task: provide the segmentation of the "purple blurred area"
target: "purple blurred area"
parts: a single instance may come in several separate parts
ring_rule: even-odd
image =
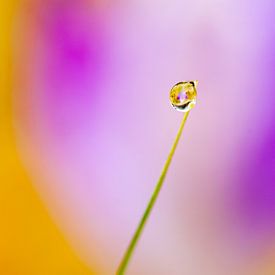
[[[20,153],[34,184],[51,215],[75,250],[86,263],[103,267],[99,274],[110,274],[114,272],[152,192],[183,116],[171,108],[168,99],[169,91],[176,82],[198,79],[198,104],[191,113],[159,199],[129,268],[129,274],[200,274],[207,275],[246,274],[265,275],[265,260],[275,249],[275,139],[274,53],[275,33],[274,23],[275,9],[274,1],[266,0],[259,2],[230,0],[216,1],[135,1],[27,1],[20,10],[14,32],[18,35],[13,46],[16,59],[15,71],[19,80],[15,93],[14,114]]]

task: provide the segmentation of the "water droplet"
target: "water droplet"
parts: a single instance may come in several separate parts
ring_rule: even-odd
[[[173,86],[170,92],[170,101],[173,107],[177,110],[183,112],[187,112],[191,110],[195,105],[196,103],[197,93],[196,89],[198,81],[187,81],[185,82],[180,82]]]

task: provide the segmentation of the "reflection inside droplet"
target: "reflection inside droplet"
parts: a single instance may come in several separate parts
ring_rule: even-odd
[[[198,82],[196,81],[189,81],[185,82],[180,82],[173,86],[170,92],[170,101],[173,107],[177,110],[183,112],[187,112],[193,108],[195,106],[196,102],[197,93],[196,88]]]

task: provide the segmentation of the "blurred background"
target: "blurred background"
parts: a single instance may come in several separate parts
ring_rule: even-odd
[[[170,88],[179,81],[198,79],[198,102],[189,117],[162,191],[126,274],[139,275],[270,275],[275,274],[275,51],[275,4],[273,0],[254,1],[242,0],[174,0],[120,0],[116,1],[104,0],[0,0],[0,259],[0,273],[7,275],[35,275],[114,274],[157,180],[183,116],[171,108],[168,99]]]

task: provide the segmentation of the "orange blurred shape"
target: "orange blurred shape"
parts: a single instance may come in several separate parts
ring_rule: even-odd
[[[94,274],[76,255],[63,236],[51,219],[33,187],[21,163],[16,150],[15,140],[12,125],[12,106],[11,102],[12,94],[12,64],[11,47],[12,27],[15,13],[19,5],[19,1],[13,0],[1,0],[0,5],[0,114],[0,214],[0,274],[40,275],[45,274],[53,275],[72,274]]]

